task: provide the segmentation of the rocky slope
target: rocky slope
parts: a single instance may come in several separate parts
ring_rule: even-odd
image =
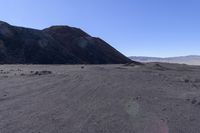
[[[0,21],[0,63],[3,64],[17,64],[15,63],[22,64],[113,64],[126,63],[130,61],[129,59],[108,44],[104,41],[98,38],[95,38],[89,35],[80,29],[67,26],[53,26],[49,28],[43,30],[39,30],[27,28],[12,26],[7,23]]]

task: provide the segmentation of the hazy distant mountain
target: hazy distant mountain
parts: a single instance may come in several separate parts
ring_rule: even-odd
[[[194,65],[200,65],[200,56],[196,55],[190,55],[188,56],[172,57],[166,58],[150,57],[134,56],[133,56],[129,58],[135,61],[144,62],[160,62],[175,63],[185,64]]]
[[[12,26],[7,23],[0,21],[0,64],[5,63],[12,64],[17,63],[40,64],[100,64],[111,64],[126,63],[132,61],[126,57],[122,54],[112,47],[107,43],[99,38],[92,37],[80,29],[72,27],[66,26],[53,26],[49,28],[43,30],[39,30],[27,28]]]

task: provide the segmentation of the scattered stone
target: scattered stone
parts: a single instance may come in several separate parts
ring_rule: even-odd
[[[191,121],[195,121],[195,119],[193,118],[188,119]]]
[[[51,74],[53,73],[50,71],[37,71],[33,74],[36,75],[40,75],[38,76]]]
[[[185,79],[184,81],[185,83],[189,83],[191,81],[189,79]]]
[[[186,98],[186,101],[190,101],[189,97],[187,100]]]
[[[19,75],[24,76],[26,75],[23,73]]]
[[[139,96],[138,96],[134,99],[139,100],[143,97]]]
[[[1,71],[2,74],[9,74],[9,72],[7,71],[5,72]]]
[[[35,73],[33,72],[35,71],[30,71],[31,74]]]
[[[198,100],[194,99],[190,102],[193,104],[195,104],[197,101]]]

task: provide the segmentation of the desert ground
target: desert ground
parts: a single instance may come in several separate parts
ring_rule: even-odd
[[[160,63],[149,63],[142,65],[52,65],[0,65],[0,133],[200,133],[200,66],[194,66]]]

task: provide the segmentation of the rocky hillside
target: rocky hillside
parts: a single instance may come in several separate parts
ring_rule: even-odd
[[[107,43],[99,38],[96,38],[91,36],[80,29],[72,27],[66,26],[53,26],[49,28],[43,30],[39,30],[27,28],[13,26],[7,23],[0,21],[0,63],[3,64],[114,64],[125,63],[130,62],[130,60]]]

